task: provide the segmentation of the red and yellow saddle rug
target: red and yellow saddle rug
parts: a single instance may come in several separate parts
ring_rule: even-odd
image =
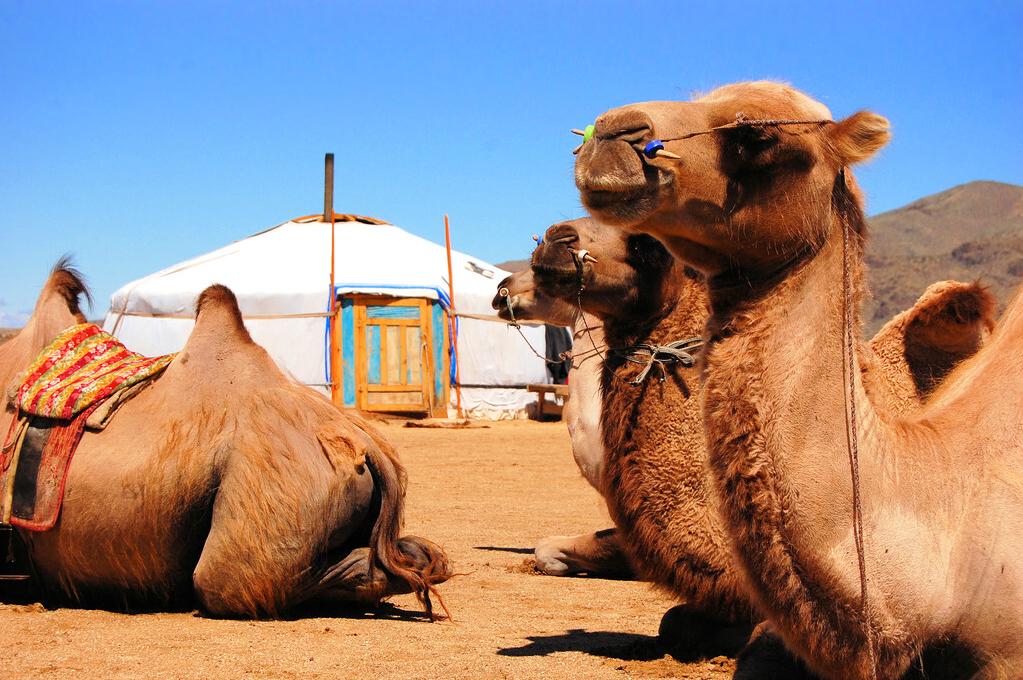
[[[116,392],[162,372],[175,356],[146,357],[130,351],[114,337],[96,325],[87,323],[73,326],[60,333],[25,371],[20,379],[15,404],[23,414],[70,420],[77,414],[105,399]]]
[[[39,531],[52,528],[59,515],[68,469],[90,414],[116,393],[158,376],[171,362],[175,355],[148,358],[131,351],[95,324],[78,324],[61,332],[21,375],[13,402],[19,413],[4,441],[0,462],[0,521]]]

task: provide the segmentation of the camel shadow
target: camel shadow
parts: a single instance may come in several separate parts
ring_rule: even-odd
[[[528,643],[518,647],[507,647],[496,651],[499,656],[520,657],[545,656],[562,652],[579,652],[608,659],[631,661],[649,661],[662,658],[666,654],[671,654],[671,649],[659,642],[656,637],[638,634],[607,631],[590,631],[582,629],[571,629],[561,634],[542,636],[527,636]]]
[[[534,553],[534,548],[522,548],[498,546],[474,546],[473,549],[477,550],[499,552],[513,553],[516,554],[530,555]]]
[[[361,606],[357,604],[340,604],[308,603],[295,608],[280,618],[290,621],[315,618],[326,618],[356,620],[376,620],[418,622],[431,622],[430,616],[424,611],[405,609],[399,607],[389,602],[383,602],[373,606]]]

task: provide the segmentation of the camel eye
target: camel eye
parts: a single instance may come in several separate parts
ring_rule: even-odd
[[[742,126],[723,132],[721,140],[721,168],[727,175],[734,176],[760,170],[765,170],[773,164],[775,153],[780,141],[775,130],[757,126]]]
[[[737,154],[744,160],[751,160],[773,147],[778,141],[777,137],[765,128],[757,126],[739,127],[734,136],[734,141]]]

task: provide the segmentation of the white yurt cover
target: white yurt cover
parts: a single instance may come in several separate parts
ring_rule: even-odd
[[[329,300],[331,226],[315,217],[290,221],[124,285],[114,293],[103,326],[133,350],[149,356],[180,351],[193,328],[195,299],[208,286],[220,282],[233,290],[252,338],[266,349],[282,369],[298,381],[329,394],[326,319]],[[533,354],[516,331],[496,319],[490,303],[506,272],[480,259],[453,250],[452,261],[456,310],[458,317],[459,372],[462,389],[463,406],[473,418],[507,418],[522,414],[531,397],[522,386],[549,381],[544,363]],[[433,299],[449,309],[446,248],[389,224],[355,217],[335,224],[335,287],[338,294],[357,293]],[[544,352],[543,327],[522,328],[534,347]],[[480,314],[494,320],[471,318]]]

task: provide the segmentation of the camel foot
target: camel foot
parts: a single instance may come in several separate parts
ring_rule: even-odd
[[[581,572],[575,565],[571,564],[569,558],[561,548],[561,542],[570,537],[555,536],[542,539],[537,543],[534,552],[534,556],[536,563],[536,568],[543,573],[552,576],[570,576]]]
[[[748,643],[738,656],[733,680],[771,680],[775,679],[798,680],[817,680],[817,676],[810,672],[801,661],[790,652],[768,622],[763,622],[754,628]]]
[[[627,558],[621,548],[615,530],[604,530],[591,534],[583,534],[576,536],[551,536],[539,540],[534,550],[534,556],[537,570],[550,576],[569,576],[585,574],[607,578],[628,579],[634,576]]]
[[[718,656],[734,656],[743,648],[749,638],[752,627],[750,624],[722,622],[702,613],[688,608],[684,605],[678,605],[668,610],[662,617],[658,632],[658,639],[673,657],[681,661],[687,661]]]

